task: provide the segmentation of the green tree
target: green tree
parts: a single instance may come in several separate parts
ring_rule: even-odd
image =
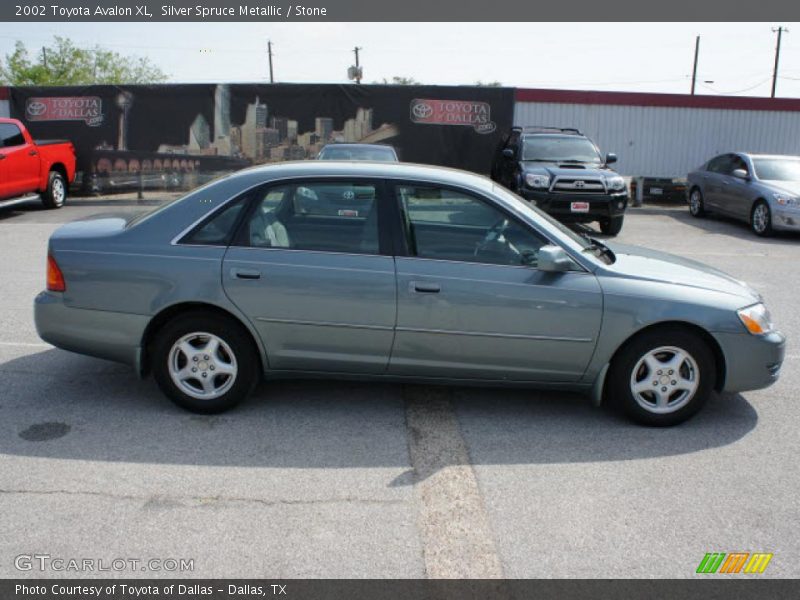
[[[390,85],[418,85],[421,83],[412,77],[397,76],[393,76],[390,80],[384,77],[381,82],[377,82],[375,83]]]
[[[67,38],[56,36],[52,45],[45,47],[33,57],[22,42],[17,41],[13,53],[5,55],[5,60],[0,60],[0,84],[20,86],[27,85],[72,85],[157,83],[166,81],[167,75],[146,58],[125,56],[96,46],[88,49],[79,47]]]

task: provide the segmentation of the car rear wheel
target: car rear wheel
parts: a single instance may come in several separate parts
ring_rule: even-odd
[[[42,202],[45,208],[52,209],[60,208],[65,204],[67,193],[67,187],[63,176],[58,171],[51,171],[49,175],[48,184],[47,188],[42,196]]]
[[[750,222],[753,232],[760,236],[765,237],[772,235],[773,231],[772,227],[771,212],[768,204],[764,201],[760,199],[754,206],[751,213],[751,218]]]
[[[690,193],[689,202],[689,210],[691,215],[697,218],[705,216],[705,210],[702,192],[698,188],[694,188]]]
[[[669,426],[678,424],[688,419],[700,410],[712,393],[715,377],[715,359],[708,345],[697,335],[688,331],[653,330],[640,335],[622,349],[613,361],[608,376],[608,390],[611,402],[620,408],[634,421],[648,426]]]
[[[152,359],[153,374],[161,390],[176,404],[192,412],[209,414],[222,412],[234,407],[250,394],[258,380],[258,357],[248,333],[240,324],[233,319],[206,313],[190,313],[176,318],[166,324],[157,335],[153,346]]]
[[[624,216],[616,216],[600,222],[600,229],[603,234],[611,236],[615,236],[619,234],[623,226]]]

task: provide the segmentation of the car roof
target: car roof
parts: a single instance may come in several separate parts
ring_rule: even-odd
[[[310,177],[343,177],[418,180],[469,187],[489,191],[495,184],[487,177],[466,171],[444,167],[409,163],[368,161],[290,161],[247,168],[237,172],[230,176],[232,180],[240,180],[246,184],[261,181],[265,182],[287,178]]]
[[[393,149],[392,145],[384,144],[352,143],[332,143],[324,145],[322,149],[334,147],[341,148],[386,148]]]
[[[739,155],[746,156],[753,158],[763,158],[786,159],[800,159],[800,156],[796,155],[786,155],[772,154],[758,153],[742,152],[738,152]]]

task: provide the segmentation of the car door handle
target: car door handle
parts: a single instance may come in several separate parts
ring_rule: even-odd
[[[235,268],[231,270],[231,274],[234,278],[238,279],[251,280],[255,280],[260,279],[261,275],[260,271],[247,269],[241,269]]]
[[[39,153],[35,150],[30,150],[29,153],[30,156],[35,156]]]
[[[409,286],[412,293],[438,293],[441,291],[441,287],[439,284],[435,283],[412,281]]]

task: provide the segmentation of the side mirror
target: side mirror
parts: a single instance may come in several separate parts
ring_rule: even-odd
[[[563,272],[572,270],[574,263],[561,246],[551,245],[545,245],[540,248],[538,252],[538,269],[547,272]]]
[[[737,178],[744,180],[749,180],[750,178],[748,172],[744,169],[739,168],[732,171],[732,175]]]
[[[510,148],[504,148],[502,152],[503,157],[504,157],[508,159],[513,159],[514,157],[514,151]]]
[[[617,155],[614,153],[608,153],[606,156],[605,163],[608,164],[616,163],[618,159]]]

